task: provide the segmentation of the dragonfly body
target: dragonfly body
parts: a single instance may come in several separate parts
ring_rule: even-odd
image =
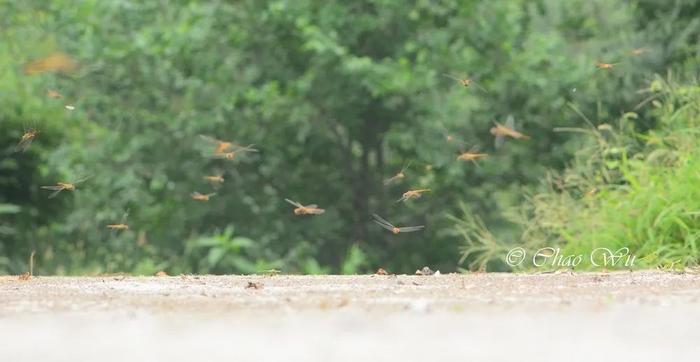
[[[318,206],[314,204],[307,205],[303,205],[295,201],[289,199],[285,199],[285,201],[296,207],[293,211],[295,215],[319,215],[324,213],[325,211],[324,209],[318,208]]]
[[[209,201],[209,199],[215,195],[217,194],[215,193],[207,194],[203,194],[195,191],[190,195],[192,199],[199,201]]]
[[[409,200],[416,199],[421,197],[423,193],[427,192],[431,192],[430,191],[429,189],[418,189],[414,190],[410,190],[404,193],[400,199],[396,202],[401,202]]]
[[[394,234],[409,232],[414,232],[420,230],[424,228],[424,226],[419,226],[397,227],[395,226],[378,215],[374,214],[374,220],[373,221],[385,229],[388,230]]]

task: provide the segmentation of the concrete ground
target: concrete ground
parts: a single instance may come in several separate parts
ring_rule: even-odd
[[[428,276],[384,275],[362,276],[286,276],[42,277],[20,280],[15,276],[0,277],[0,361],[384,361],[602,361],[700,361],[700,274],[645,271],[641,272],[532,274],[457,274]]]

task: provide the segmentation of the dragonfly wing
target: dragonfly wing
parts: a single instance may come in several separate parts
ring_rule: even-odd
[[[62,188],[59,189],[49,195],[48,198],[50,198],[50,199],[55,197],[64,189]]]
[[[418,231],[424,228],[424,226],[412,226],[408,227],[404,227],[400,228],[400,232],[413,232]]]
[[[81,183],[91,178],[93,176],[85,176],[87,177],[83,177],[83,178],[76,181],[72,182],[74,185],[77,184]]]
[[[372,220],[376,223],[383,228],[390,231],[393,231],[393,227],[391,227],[377,220]]]
[[[220,141],[212,137],[200,134],[199,137],[208,142],[215,143],[219,143]]]
[[[17,144],[15,148],[15,152],[25,152],[26,150],[30,145],[32,143],[33,139],[29,138],[21,141]]]
[[[495,147],[496,149],[500,149],[503,145],[505,140],[505,137],[501,135],[496,135],[495,140]]]
[[[385,226],[389,227],[389,229],[392,229],[394,227],[393,224],[392,224],[378,215],[377,214],[373,214],[373,216],[375,219],[374,221],[382,224]]]
[[[471,82],[479,89],[485,93],[489,94],[489,92],[483,87],[478,83],[473,81]]]
[[[61,190],[64,188],[60,186],[41,186],[42,189],[51,190]]]
[[[304,206],[299,203],[285,198],[285,201],[296,207],[303,208],[303,207]]]
[[[506,127],[512,129],[510,130],[515,130],[515,123],[514,118],[512,115],[508,115],[505,125]]]

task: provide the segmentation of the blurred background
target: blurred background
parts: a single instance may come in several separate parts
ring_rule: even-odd
[[[302,0],[185,1],[6,1],[0,1],[0,273],[26,272],[31,252],[35,251],[34,272],[50,274],[151,273],[254,273],[276,268],[284,273],[366,273],[382,267],[391,272],[411,273],[425,265],[447,272],[463,269],[497,271],[511,270],[502,260],[512,245],[557,245],[574,250],[621,243],[646,256],[643,266],[694,264],[697,253],[694,240],[700,228],[695,219],[697,168],[693,167],[698,104],[697,77],[700,54],[700,3],[693,0],[396,1],[392,0],[324,1]],[[232,161],[207,157],[214,147],[199,135],[254,145],[260,152],[239,155]],[[489,131],[495,121],[504,122],[509,114],[530,140],[510,140],[498,150]],[[400,226],[426,225],[422,232],[394,235],[371,222],[373,212]],[[325,214],[311,217],[296,216],[285,198],[327,209]],[[88,177],[86,181],[52,198],[41,187]],[[475,147],[491,156],[476,163],[456,161],[457,154]],[[40,131],[25,153],[14,150],[25,131],[33,127]],[[417,188],[432,189],[420,199],[397,204],[404,191]],[[129,230],[110,232],[105,225],[119,223],[127,210]],[[464,87],[444,74],[472,78],[480,87]],[[207,203],[191,199],[193,192],[216,193]],[[655,197],[678,185],[674,177],[686,183],[670,197]],[[405,177],[388,185],[383,183],[406,166]],[[223,184],[211,184],[203,176],[223,175]],[[646,157],[661,148],[668,151],[661,159]],[[597,62],[616,63],[612,69],[597,69]],[[659,224],[659,217],[674,217],[667,224]],[[660,208],[648,207],[656,199]]]

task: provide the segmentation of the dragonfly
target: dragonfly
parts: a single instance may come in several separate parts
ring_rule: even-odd
[[[61,93],[55,90],[53,90],[49,89],[48,91],[47,89],[47,96],[50,98],[54,99],[58,99],[62,98],[62,97]]]
[[[326,210],[318,208],[318,205],[313,204],[307,205],[303,205],[298,202],[289,199],[285,199],[285,201],[292,205],[296,207],[294,210],[294,215],[318,215],[323,214]]]
[[[457,156],[457,160],[460,161],[470,161],[476,163],[477,160],[482,159],[488,157],[488,154],[484,153],[479,153],[477,150],[476,146],[474,146],[468,151],[463,151]]]
[[[378,215],[373,213],[374,220],[373,221],[385,229],[390,230],[393,234],[397,234],[405,232],[413,232],[418,231],[424,228],[424,226],[419,226],[397,227],[395,226]]]
[[[633,48],[629,53],[634,56],[639,56],[649,51],[647,48]]]
[[[216,195],[216,193],[204,194],[196,191],[190,194],[191,198],[198,201],[209,201],[210,198]]]
[[[606,63],[601,61],[597,61],[596,64],[596,66],[598,69],[611,70],[618,64],[620,64],[620,62],[612,63]]]
[[[472,79],[468,77],[458,77],[450,74],[444,73],[443,72],[443,76],[452,79],[456,81],[461,85],[466,88],[471,87],[469,86],[474,85],[482,91],[486,93],[488,93],[489,92]]]
[[[18,151],[24,152],[36,138],[40,132],[38,129],[29,127],[31,128],[26,129],[23,134],[19,142],[15,147],[15,152],[20,152]]]
[[[234,142],[220,140],[209,136],[204,135],[200,135],[201,138],[208,142],[215,144],[214,154],[222,154],[229,150],[233,147],[242,147]]]
[[[203,176],[203,179],[212,183],[223,183],[224,181],[224,179],[222,175],[212,175],[208,176]]]
[[[77,68],[78,64],[73,58],[66,54],[61,52],[55,52],[45,57],[29,62],[24,65],[24,70],[25,74],[30,75],[40,74],[46,72],[62,72],[67,73],[71,72]]]
[[[400,199],[396,201],[399,202],[404,202],[409,200],[416,199],[421,197],[423,193],[428,192],[430,192],[430,189],[417,189],[415,190],[410,190],[404,193]]]
[[[259,151],[251,146],[255,146],[252,144],[244,147],[239,147],[230,152],[216,153],[210,157],[214,158],[230,160],[234,160],[238,154],[238,153],[245,152],[257,152]]]
[[[90,178],[89,176],[72,182],[59,182],[55,185],[47,186],[41,186],[42,189],[50,190],[55,191],[49,195],[49,198],[53,198],[57,196],[60,192],[64,190],[69,191],[76,191],[76,185],[85,181]]]
[[[127,210],[123,216],[119,224],[108,224],[106,227],[114,232],[114,231],[123,230],[129,230],[129,227],[127,223],[127,219],[129,214],[129,210]]]
[[[495,144],[496,148],[500,148],[503,144],[506,137],[510,137],[516,139],[528,140],[530,137],[519,132],[514,129],[514,119],[511,114],[507,118],[505,126],[499,123],[494,121],[495,126],[490,129],[490,133],[495,136]]]
[[[409,166],[410,166],[411,162],[408,162],[408,163],[404,165],[402,169],[396,174],[390,178],[383,181],[384,185],[388,185],[392,183],[402,179],[405,178],[405,173]]]

